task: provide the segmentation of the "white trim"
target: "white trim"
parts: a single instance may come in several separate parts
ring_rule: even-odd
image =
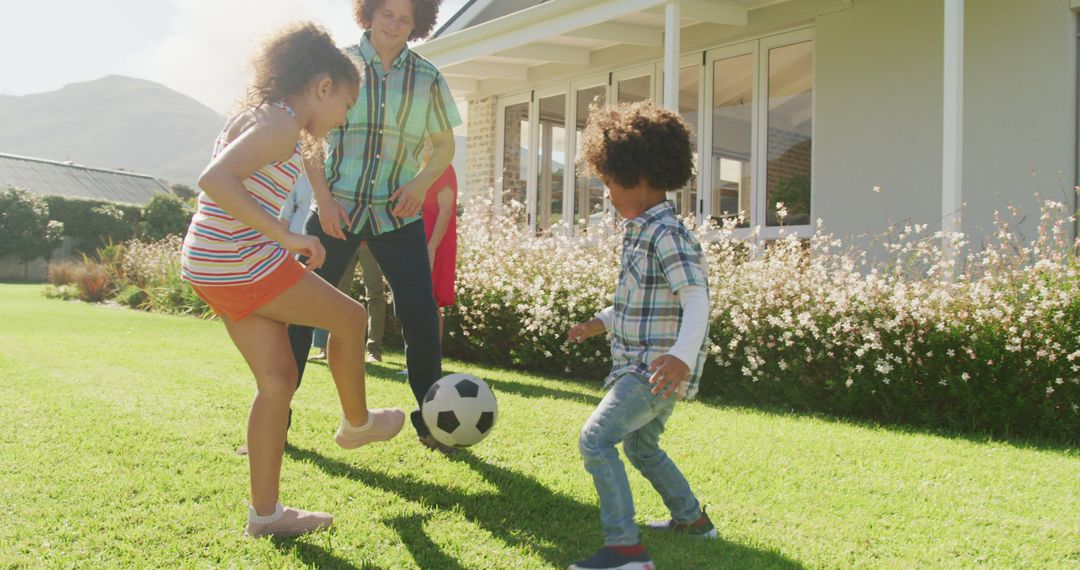
[[[528,77],[528,67],[517,64],[482,62],[473,61],[464,62],[445,67],[440,70],[444,76],[489,77],[525,81]]]
[[[744,7],[714,3],[703,0],[678,0],[682,18],[723,25],[746,26],[748,22],[748,9]],[[648,12],[662,12],[661,8],[651,8]]]
[[[942,230],[946,232],[958,232],[962,230],[961,212],[962,204],[963,130],[963,82],[964,0],[944,0],[944,29],[943,140],[942,171]]]
[[[496,0],[475,0],[469,5],[464,7],[456,14],[452,17],[453,21],[446,27],[437,31],[440,37],[468,28],[476,17]]]
[[[636,25],[630,25],[613,22],[606,22],[592,26],[563,33],[562,36],[582,38],[625,44],[658,47],[663,46],[663,33],[660,29]]]
[[[452,92],[455,92],[459,94],[467,94],[476,93],[479,89],[479,80],[465,77],[444,76]]]
[[[638,12],[663,4],[665,0],[556,0],[543,3],[467,29],[460,32],[437,38],[416,47],[415,51],[439,67],[445,66],[551,38],[575,30],[607,22],[623,15]]]
[[[591,53],[587,48],[583,48],[546,44],[535,43],[504,49],[493,54],[495,56],[509,58],[535,61],[539,63],[558,63],[566,65],[572,65],[589,66]]]
[[[611,73],[611,99],[608,104],[617,104],[619,101],[619,82],[626,81],[645,76],[649,77],[649,85],[647,92],[654,101],[656,100],[655,88],[657,84],[655,80],[656,70],[656,63],[647,63],[649,64],[637,65],[621,69]]]
[[[663,82],[664,90],[662,102],[664,107],[677,113],[678,109],[679,83],[681,23],[680,18],[680,3],[676,1],[671,1],[665,7],[664,60],[664,78]]]

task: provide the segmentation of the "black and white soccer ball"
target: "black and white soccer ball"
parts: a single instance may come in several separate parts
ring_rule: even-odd
[[[498,409],[494,394],[484,381],[470,374],[457,373],[445,376],[432,385],[426,394],[422,407],[422,415],[433,436],[443,444],[459,448],[471,446],[483,440],[492,430],[497,419]]]

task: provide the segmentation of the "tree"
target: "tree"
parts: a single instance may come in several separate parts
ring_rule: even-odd
[[[198,191],[193,189],[186,185],[182,184],[175,184],[170,187],[172,194],[178,197],[185,202],[190,202],[198,197]]]
[[[0,190],[0,256],[15,255],[24,263],[25,271],[29,262],[40,257],[49,258],[53,250],[60,245],[63,224],[49,220],[49,209],[44,200],[25,190],[10,187]]]
[[[169,235],[182,234],[186,232],[193,212],[180,198],[171,194],[156,194],[143,211],[142,220],[139,225],[141,237],[151,240],[160,240]]]

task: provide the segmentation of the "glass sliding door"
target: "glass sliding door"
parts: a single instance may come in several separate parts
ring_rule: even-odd
[[[537,132],[538,136],[537,151],[536,190],[533,206],[536,234],[547,234],[553,225],[559,224],[562,220],[564,193],[564,180],[566,168],[566,120],[567,98],[565,93],[538,98],[537,113]]]
[[[598,177],[587,174],[585,165],[576,159],[581,156],[582,144],[582,135],[592,110],[607,105],[607,84],[578,88],[575,93],[574,121],[575,163],[573,222],[581,230],[586,230],[590,227],[601,225],[605,209],[605,187]]]
[[[500,101],[499,128],[501,145],[498,170],[500,174],[501,188],[500,204],[511,209],[519,223],[525,224],[525,208],[529,175],[530,141],[530,115],[529,111],[530,103],[527,96],[511,98],[505,101]]]
[[[691,128],[690,140],[695,168],[695,173],[700,170],[700,158],[698,153],[701,85],[701,73],[702,69],[700,54],[696,56],[697,63],[681,66],[679,81],[679,96],[678,109],[680,115]],[[698,191],[698,181],[696,175],[692,175],[686,187],[675,192],[676,204],[676,211],[683,216],[692,216],[697,214]]]
[[[712,84],[711,103],[711,155],[709,189],[710,195],[708,217],[717,222],[736,219],[738,227],[748,227],[751,221],[752,209],[753,178],[752,173],[754,114],[754,82],[755,54],[750,52],[717,59],[711,62]]]
[[[813,109],[813,41],[806,41],[768,49],[768,97],[766,146],[767,150],[765,216],[766,226],[797,226],[810,224],[811,172]],[[782,203],[787,216],[778,216],[777,203]]]

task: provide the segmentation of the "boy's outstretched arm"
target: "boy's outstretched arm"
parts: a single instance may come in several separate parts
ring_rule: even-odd
[[[596,314],[595,318],[585,322],[574,325],[568,330],[567,337],[568,342],[580,343],[589,338],[605,332],[610,326],[611,320],[613,313],[613,306],[609,306]]]

